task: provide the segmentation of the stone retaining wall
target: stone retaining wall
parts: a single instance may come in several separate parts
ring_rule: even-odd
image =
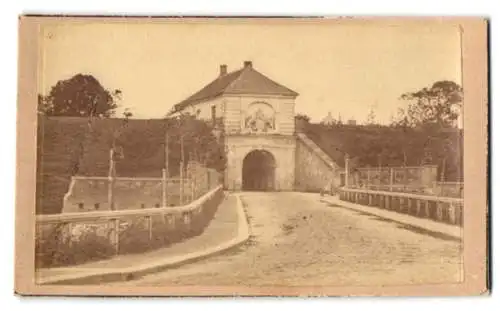
[[[217,209],[224,197],[222,186],[219,186],[188,205],[175,207],[152,208],[140,210],[100,211],[37,216],[36,241],[36,264],[38,268],[75,265],[90,261],[100,260],[120,254],[140,253],[166,246],[201,234],[212,219]]]
[[[114,193],[115,207],[117,210],[138,209],[160,207],[162,203],[162,178],[131,178],[117,177],[114,182]],[[63,213],[103,210],[109,210],[108,197],[108,193],[109,181],[107,177],[73,177],[67,194],[65,195],[63,205]],[[167,206],[175,206],[179,205],[180,199],[180,179],[169,179],[167,182]],[[184,179],[183,202],[187,202],[191,199],[192,185],[190,180]]]
[[[343,169],[339,167],[336,163],[332,161],[328,155],[318,147],[315,143],[302,133],[297,133],[295,173],[295,188],[297,191],[314,192],[319,192],[323,190],[328,186],[334,189],[339,187],[342,181],[341,178],[341,173],[343,173]],[[333,189],[328,189],[330,193]]]

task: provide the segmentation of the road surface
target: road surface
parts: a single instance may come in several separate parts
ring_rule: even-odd
[[[426,235],[393,222],[337,206],[333,206],[320,202],[318,194],[296,193],[243,193],[241,197],[250,221],[252,235],[247,244],[227,253],[174,269],[128,282],[127,285],[169,286],[177,285],[240,286],[325,286],[431,284],[458,282],[461,278],[461,246],[459,242]]]

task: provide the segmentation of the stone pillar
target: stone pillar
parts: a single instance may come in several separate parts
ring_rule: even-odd
[[[445,204],[441,202],[437,202],[436,205],[436,217],[438,221],[442,221],[443,219],[443,209],[445,208],[444,206]]]
[[[449,203],[448,210],[449,208],[449,212],[448,214],[450,223],[452,224],[456,224],[458,223],[457,218],[456,208],[454,204],[453,203]]]
[[[423,165],[421,168],[421,184],[426,190],[431,191],[434,186],[434,184],[437,180],[437,166],[435,165]]]
[[[345,187],[348,188],[349,188],[349,157],[347,154],[345,157]]]

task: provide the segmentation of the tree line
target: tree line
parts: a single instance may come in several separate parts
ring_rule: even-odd
[[[440,180],[463,180],[463,129],[457,128],[457,121],[460,116],[459,112],[462,106],[463,92],[461,86],[451,81],[438,81],[427,87],[415,91],[402,94],[401,98],[408,103],[406,107],[398,111],[398,116],[389,125],[382,125],[371,122],[364,125],[350,125],[339,122],[334,122],[330,124],[312,123],[307,115],[301,114],[296,116],[297,125],[303,131],[338,162],[342,163],[347,154],[350,158],[351,167],[402,166],[416,166],[426,164],[437,165]],[[374,111],[370,110],[368,120],[374,120]]]
[[[429,163],[439,165],[441,173],[448,179],[461,179],[463,175],[460,169],[463,163],[463,130],[456,127],[463,98],[463,91],[461,86],[451,81],[437,81],[429,86],[403,94],[399,97],[408,103],[405,108],[399,110],[397,117],[388,125],[379,125],[372,122],[375,118],[373,108],[368,115],[369,123],[364,125],[345,125],[341,121],[327,125],[311,123],[308,115],[300,114],[295,117],[297,121],[306,125],[306,131],[332,154],[349,154],[354,165],[365,166],[388,165],[419,165]],[[96,118],[109,118],[116,117],[116,112],[120,105],[122,90],[107,90],[93,75],[77,74],[70,78],[57,82],[50,90],[49,95],[38,95],[38,113],[50,116],[66,116]],[[171,160],[176,164],[179,160],[180,154],[173,151],[180,149],[181,140],[184,145],[186,157],[206,162],[210,166],[222,171],[225,167],[226,157],[223,145],[213,136],[211,126],[203,121],[197,120],[195,116],[183,115],[177,118],[165,120],[166,132],[170,133]],[[123,127],[110,135],[113,145],[117,142],[122,146],[128,146],[127,150],[133,150],[135,146],[145,146],[149,141],[140,135],[124,135],[120,138],[129,118],[134,115],[126,108],[123,113],[124,122]]]
[[[166,135],[168,134],[170,174],[179,174],[179,164],[183,155],[185,161],[194,160],[204,163],[209,167],[221,171],[225,169],[226,157],[221,137],[214,137],[212,126],[206,122],[199,120],[194,116],[184,115],[174,118],[168,118],[154,125],[129,119],[134,115],[126,108],[121,116],[117,115],[117,110],[120,106],[122,90],[107,90],[94,76],[79,73],[68,79],[59,81],[52,87],[47,95],[38,94],[38,113],[45,116],[60,116],[89,118],[88,134],[81,137],[95,136],[88,142],[83,138],[78,145],[79,155],[73,164],[77,169],[72,169],[73,175],[82,170],[82,161],[98,148],[106,147],[115,149],[117,156],[117,171],[121,170],[131,174],[139,173],[140,170],[150,166],[155,168],[165,163],[165,159],[158,159],[165,154]],[[122,121],[114,120],[103,125],[103,120],[115,117],[121,117]],[[93,170],[87,165],[86,170]],[[137,172],[133,171],[135,166]]]

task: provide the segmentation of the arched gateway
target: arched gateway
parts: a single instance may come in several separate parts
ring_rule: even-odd
[[[295,134],[295,101],[298,93],[274,81],[254,68],[251,61],[245,61],[242,68],[230,72],[226,65],[221,65],[219,75],[212,81],[189,97],[174,106],[170,116],[175,116],[184,113],[196,114],[200,119],[208,120],[216,127],[224,132],[224,143],[227,150],[227,165],[224,178],[224,187],[230,190],[289,191],[293,190],[295,185],[297,141]]]
[[[275,176],[276,162],[274,157],[270,152],[263,150],[253,150],[247,154],[243,161],[242,170],[242,190],[255,191],[275,191]]]

